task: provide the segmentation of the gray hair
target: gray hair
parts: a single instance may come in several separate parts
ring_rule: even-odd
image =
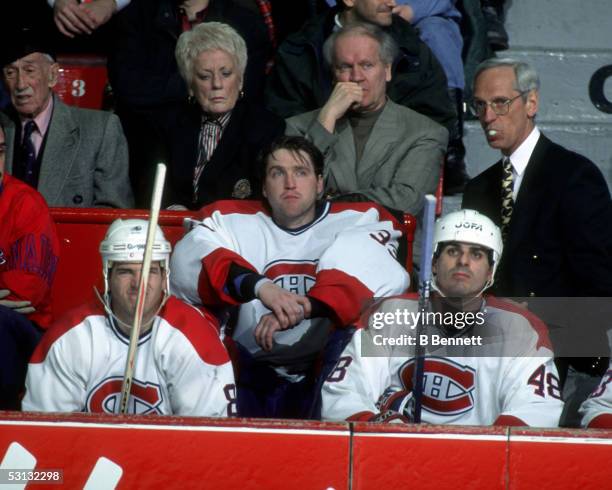
[[[218,22],[206,22],[197,25],[191,31],[186,31],[180,35],[175,51],[176,60],[181,75],[187,84],[191,84],[193,73],[193,62],[202,52],[212,50],[220,50],[224,51],[234,58],[237,70],[243,80],[247,62],[247,50],[245,41],[231,26]]]
[[[515,79],[513,89],[522,94],[523,101],[527,99],[527,93],[533,90],[539,91],[540,85],[540,80],[537,72],[535,68],[527,62],[518,60],[513,58],[489,58],[479,64],[476,68],[472,85],[472,91],[474,90],[477,77],[484,71],[490,69],[500,67],[510,67],[514,70]]]
[[[323,48],[323,52],[325,60],[329,66],[334,66],[335,44],[340,37],[347,36],[364,36],[369,37],[377,42],[379,46],[379,56],[383,63],[391,66],[399,52],[397,45],[391,36],[374,24],[364,23],[352,23],[332,33],[325,42]]]

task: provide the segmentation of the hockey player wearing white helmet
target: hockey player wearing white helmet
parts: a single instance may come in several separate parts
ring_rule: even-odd
[[[544,325],[534,316],[522,309],[482,293],[492,285],[495,269],[503,251],[499,228],[488,218],[473,210],[463,210],[445,215],[436,223],[432,258],[433,288],[429,310],[421,313],[418,307],[418,297],[414,294],[388,299],[373,308],[362,320],[363,328],[354,335],[322,389],[322,419],[409,422],[413,417],[413,389],[415,381],[415,326],[420,321],[424,335],[418,339],[424,348],[424,373],[422,381],[422,422],[438,424],[556,426],[563,406],[557,375]]]
[[[104,279],[104,293],[103,300],[107,313],[115,318],[120,328],[127,333],[133,322],[145,248],[148,223],[142,220],[123,220],[119,219],[112,223],[100,245],[100,251],[102,258],[102,268]],[[153,246],[152,257],[142,322],[142,333],[146,332],[151,326],[153,318],[168,298],[169,286],[169,260],[171,249],[170,243],[166,240],[160,227],[158,225]]]
[[[104,291],[99,303],[80,307],[68,313],[51,327],[32,356],[28,370],[23,410],[58,411],[117,412],[128,350],[130,328],[133,323],[148,226],[147,220],[119,220],[111,224],[100,246],[103,267]],[[157,227],[148,282],[138,352],[127,413],[223,416],[235,414],[235,388],[232,367],[227,353],[218,336],[218,325],[213,316],[186,304],[169,295],[169,259],[171,248],[161,229]]]

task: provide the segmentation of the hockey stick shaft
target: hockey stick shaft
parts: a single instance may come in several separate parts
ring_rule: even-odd
[[[436,199],[432,194],[425,196],[425,203],[422,214],[422,236],[421,259],[419,274],[419,302],[420,320],[417,325],[416,331],[415,364],[413,385],[414,405],[414,414],[413,418],[415,423],[421,423],[421,418],[423,387],[424,365],[424,350],[420,341],[424,328],[422,319],[428,310],[431,285],[431,276],[432,272],[431,263],[431,259],[433,250],[433,235],[435,223],[435,217]]]
[[[142,267],[136,303],[135,313],[130,335],[130,339],[126,364],[121,391],[120,408],[119,413],[123,414],[127,413],[128,403],[130,395],[135,367],[136,357],[145,302],[152,255],[160,209],[166,172],[166,166],[161,162],[157,167],[153,191],[152,201]]]

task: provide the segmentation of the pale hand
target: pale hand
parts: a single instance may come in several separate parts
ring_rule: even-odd
[[[304,319],[309,317],[311,310],[311,306],[310,302],[307,298],[288,291],[271,282],[267,282],[261,286],[258,293],[258,297],[265,306],[272,311],[283,330],[296,325]]]
[[[334,132],[336,122],[352,107],[359,106],[363,98],[363,90],[359,84],[352,82],[337,82],[329,98],[319,113],[318,120],[323,127],[330,133]]]
[[[414,12],[411,6],[407,5],[398,5],[392,9],[392,14],[397,15],[398,15],[408,22],[412,22],[412,21],[414,17]]]
[[[96,26],[94,21],[90,16],[89,12],[83,9],[77,0],[56,0],[54,6],[54,21],[59,31],[66,36],[72,38],[79,34],[91,34]]]

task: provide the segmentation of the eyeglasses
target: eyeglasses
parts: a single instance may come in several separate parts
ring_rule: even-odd
[[[510,99],[504,98],[498,98],[488,102],[477,99],[471,101],[470,108],[471,113],[478,117],[482,117],[485,113],[488,105],[496,115],[502,116],[508,114],[510,106],[514,101],[529,91],[523,91],[516,96]]]

